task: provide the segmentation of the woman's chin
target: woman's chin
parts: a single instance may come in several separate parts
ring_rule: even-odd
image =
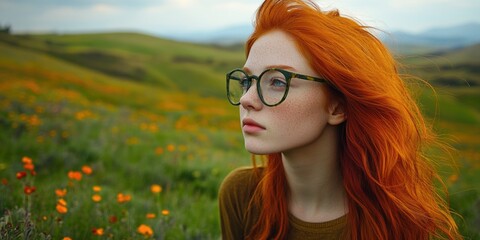
[[[276,152],[271,149],[264,148],[257,146],[250,146],[247,144],[245,144],[245,149],[249,152],[256,155],[266,155],[271,154]]]

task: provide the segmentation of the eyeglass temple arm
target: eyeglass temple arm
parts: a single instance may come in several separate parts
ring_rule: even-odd
[[[326,79],[322,78],[313,77],[299,74],[293,74],[292,78],[298,78],[310,81],[322,82],[326,82]]]

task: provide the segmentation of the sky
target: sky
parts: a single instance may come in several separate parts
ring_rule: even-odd
[[[168,35],[224,29],[230,26],[251,25],[256,10],[262,2],[261,0],[0,0],[0,26],[10,25],[14,32],[55,32],[60,33],[83,32],[116,31],[134,31],[160,35]],[[414,33],[437,27],[449,27],[465,23],[475,22],[480,23],[480,0],[324,0],[315,2],[324,10],[338,9],[342,15],[347,15],[356,19],[362,23],[371,26],[390,32],[400,30]]]

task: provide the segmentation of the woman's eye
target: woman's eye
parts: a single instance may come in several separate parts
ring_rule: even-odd
[[[272,78],[270,81],[270,85],[274,87],[286,87],[287,85],[287,84],[285,80],[276,78]]]
[[[240,84],[242,88],[247,89],[251,86],[251,80],[247,78],[244,78],[240,80]]]

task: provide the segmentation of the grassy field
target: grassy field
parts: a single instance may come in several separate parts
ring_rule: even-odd
[[[224,176],[235,167],[250,164],[250,157],[244,150],[237,114],[237,108],[230,106],[224,98],[224,72],[243,65],[243,50],[176,42],[139,34],[117,33],[113,34],[0,36],[0,180],[0,239],[90,239],[97,238],[120,239],[218,239],[220,234],[217,205],[217,189]],[[454,155],[459,169],[441,169],[449,188],[452,208],[462,216],[457,218],[463,234],[469,239],[480,239],[480,113],[480,88],[473,86],[438,87],[437,97],[427,88],[417,91],[422,108],[432,121],[436,130],[459,151]],[[465,70],[438,68],[438,74],[427,69],[432,57],[404,61],[411,70],[426,79],[450,71],[463,71],[471,79],[478,80],[479,75]]]

